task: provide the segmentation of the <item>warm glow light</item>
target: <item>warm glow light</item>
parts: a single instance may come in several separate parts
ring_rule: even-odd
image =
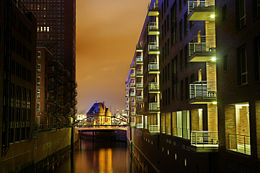
[[[211,60],[212,61],[216,61],[216,57],[212,57]]]
[[[213,14],[209,16],[211,17],[209,18],[213,18],[211,19],[215,18],[215,14]]]
[[[217,104],[216,100],[215,102],[212,102],[212,104],[216,105]]]

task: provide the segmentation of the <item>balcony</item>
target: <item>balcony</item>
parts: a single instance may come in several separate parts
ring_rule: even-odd
[[[131,112],[131,116],[135,116],[136,115],[135,112]]]
[[[135,102],[131,102],[131,106],[133,107],[137,104]]]
[[[158,5],[154,3],[154,4],[151,5],[149,9],[148,16],[159,16],[159,10]]]
[[[136,89],[138,90],[142,90],[143,88],[143,83],[139,82],[137,83],[136,84]]]
[[[158,93],[160,88],[159,89],[159,84],[156,82],[151,82],[150,84],[149,82],[148,88],[149,92],[154,92]]]
[[[215,21],[215,0],[211,0],[201,1],[195,0],[193,1],[189,1],[188,4],[188,11],[189,21]]]
[[[136,101],[138,102],[142,102],[143,100],[143,96],[136,96]]]
[[[206,150],[211,150],[218,149],[218,132],[212,131],[192,131],[191,134],[191,145],[193,145],[197,147],[197,150],[201,150],[205,151]]]
[[[135,83],[130,83],[130,87],[135,87]]]
[[[148,66],[148,70],[151,74],[151,72],[155,73],[159,73],[159,64],[157,63],[152,62],[154,63],[149,63]]]
[[[136,123],[136,128],[141,129],[143,128],[143,123]]]
[[[148,35],[159,35],[160,34],[159,29],[157,22],[150,22],[148,25]]]
[[[133,97],[135,96],[135,92],[130,92],[130,96]]]
[[[160,46],[155,43],[157,42],[151,42],[153,43],[149,43],[148,46],[148,54],[160,54],[159,47]]]
[[[152,112],[156,112],[160,111],[160,106],[158,102],[153,102],[155,103],[149,103],[149,111]]]
[[[130,76],[130,78],[135,78],[135,73],[131,73]]]
[[[216,43],[215,36],[202,36],[198,39],[199,38],[195,38],[196,42],[190,42],[189,45],[189,62],[215,62],[216,60]]]
[[[156,133],[160,133],[160,126],[158,125],[149,125],[149,132],[155,134]]]
[[[143,64],[143,57],[141,56],[137,56],[136,59],[136,64]]]
[[[216,92],[216,83],[214,80],[213,82],[209,81],[199,81],[192,84],[191,83],[189,87],[190,93],[190,102],[193,104],[206,104],[210,102],[214,103],[215,102],[216,102],[217,93]]]
[[[137,70],[136,73],[136,77],[143,77],[143,70]]]
[[[228,145],[227,149],[228,149],[232,151],[239,152],[244,154],[251,155],[251,149],[250,140],[250,136],[238,134],[228,134]]]

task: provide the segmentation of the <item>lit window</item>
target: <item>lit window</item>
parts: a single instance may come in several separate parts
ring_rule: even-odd
[[[40,59],[41,59],[41,51],[37,51],[37,58]]]
[[[41,64],[37,64],[37,72],[40,73],[41,71]]]
[[[40,76],[37,76],[37,84],[39,87],[40,83]]]
[[[37,89],[37,99],[40,99],[40,89]]]

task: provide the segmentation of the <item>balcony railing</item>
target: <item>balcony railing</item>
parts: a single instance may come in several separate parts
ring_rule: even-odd
[[[188,14],[192,13],[194,9],[199,8],[205,9],[206,8],[215,6],[215,2],[214,0],[210,0],[202,1],[195,0],[193,1],[188,1]]]
[[[130,122],[130,126],[132,127],[136,127],[134,126],[136,125],[135,122]]]
[[[136,123],[136,128],[140,129],[143,128],[143,123]]]
[[[148,66],[148,71],[158,71],[159,69],[159,64],[155,63],[149,63]]]
[[[186,139],[190,139],[190,129],[185,128],[181,128],[177,127],[178,128],[173,128],[173,135],[176,136]]]
[[[136,96],[136,101],[139,102],[143,101],[143,96]]]
[[[135,96],[135,92],[130,92],[130,96]]]
[[[137,104],[135,102],[131,102],[131,106],[135,106]]]
[[[216,131],[192,131],[191,134],[191,144],[196,146],[199,147],[218,147],[218,132]]]
[[[131,112],[131,116],[135,116],[136,115],[135,112]]]
[[[136,74],[140,76],[141,75],[143,75],[143,70],[138,70],[137,72],[136,70]]]
[[[153,43],[148,44],[148,51],[158,51],[159,49],[159,47],[155,42]]]
[[[251,154],[251,153],[250,136],[237,134],[228,134],[228,149],[234,151],[249,155]]]
[[[132,78],[134,78],[135,77],[135,73],[131,73],[130,76]]]
[[[143,83],[139,82],[137,83],[136,84],[136,88],[141,89],[139,88],[143,88]]]
[[[155,82],[151,82],[151,84],[150,82],[148,88],[149,90],[150,91],[159,91],[159,84]]]
[[[155,102],[153,103],[149,103],[149,110],[152,111],[159,111],[160,110],[160,106],[159,103]]]
[[[143,63],[143,57],[139,56],[137,56],[136,59],[136,63]]]
[[[194,54],[203,55],[211,53],[211,54],[216,53],[215,48],[216,50],[216,43],[215,36],[201,36],[201,37],[193,39],[193,41],[189,43],[189,56],[193,56]]]
[[[158,125],[149,125],[149,132],[152,133],[160,133],[160,126]]]
[[[148,26],[148,31],[158,31],[159,29],[159,28],[156,22],[150,22]]]
[[[198,81],[200,82],[196,82],[192,84],[191,83],[189,88],[190,90],[190,99],[196,99],[209,100],[216,99],[217,94],[216,93],[216,82],[214,81]]]
[[[135,83],[130,83],[130,87],[134,87],[135,85]]]

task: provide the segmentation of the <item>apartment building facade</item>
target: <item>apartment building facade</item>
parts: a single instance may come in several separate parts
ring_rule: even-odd
[[[0,89],[1,87],[0,116],[0,122],[1,126],[0,133],[1,156],[5,156],[9,151],[10,147],[14,148],[27,141],[31,138],[32,132],[34,126],[35,108],[35,63],[36,41],[36,20],[32,14],[26,12],[26,10],[22,4],[11,0],[2,0],[0,8],[0,17],[1,23],[0,38],[1,41],[0,46],[1,61],[0,76],[1,82]]]
[[[260,65],[259,56],[260,44],[259,40],[260,32],[259,28],[260,24],[260,2],[256,0],[250,1],[243,0],[237,1],[224,1],[216,0],[216,10],[218,13],[216,24],[217,58],[218,99],[219,115],[219,140],[221,155],[220,164],[230,172],[236,172],[242,170],[249,172],[260,172],[259,164],[260,150],[259,118],[260,116],[260,92],[259,73]]]

